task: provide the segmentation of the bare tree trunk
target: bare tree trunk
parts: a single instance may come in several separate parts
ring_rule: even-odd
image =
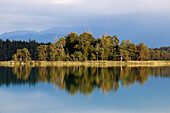
[[[27,63],[27,56],[26,54],[25,62]]]
[[[20,55],[20,63],[22,61],[22,57]]]
[[[97,55],[97,63],[98,61],[98,53]]]
[[[123,59],[121,55],[121,61],[122,63],[122,59]]]

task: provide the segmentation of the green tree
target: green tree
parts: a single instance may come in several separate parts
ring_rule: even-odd
[[[127,46],[131,43],[128,41],[125,42],[124,39],[120,45],[120,53],[121,61],[124,60],[126,61],[130,59],[129,54],[128,50],[127,52]],[[128,43],[127,44],[127,42],[128,42]]]
[[[135,44],[133,43],[129,43],[131,44],[127,45],[127,50],[129,53],[130,60],[137,60],[137,49]]]
[[[48,45],[41,45],[37,47],[38,56],[38,60],[43,61],[47,61],[48,55]]]
[[[17,49],[17,53],[16,54],[18,58],[19,56],[19,58],[20,63],[23,59],[22,60],[23,54],[21,49]]]
[[[48,50],[49,54],[48,52],[49,56],[49,60],[51,61],[55,61],[58,54],[57,48],[56,44],[51,44],[49,47],[49,52]]]
[[[168,55],[169,53],[164,50],[161,50],[160,55],[160,59],[163,60],[168,60]]]
[[[77,33],[73,32],[72,32],[66,36],[65,35],[66,46],[65,44],[66,50],[67,48],[70,55],[74,53],[76,51],[78,51],[78,49],[74,47],[78,44],[79,44],[79,37]]]
[[[118,35],[114,35],[113,37],[114,45],[114,57],[115,55],[114,60],[119,60],[119,53],[120,55],[119,46],[120,41],[117,36]]]
[[[100,45],[101,51],[100,52],[102,60],[111,60],[115,57],[114,54],[115,50],[115,46],[114,42],[113,37],[108,35],[108,33],[106,36],[104,33],[100,40]]]
[[[12,58],[14,61],[18,61],[17,54],[14,54],[12,57]]]
[[[150,52],[150,56],[151,60],[155,60],[156,53],[155,52],[153,48],[151,48]]]
[[[56,43],[58,51],[59,54],[58,59],[63,60],[61,61],[65,60],[65,48],[64,50],[66,42],[63,36],[62,38],[59,38],[61,39],[57,42]]]
[[[157,48],[153,49],[155,50],[155,60],[160,60],[160,50]]]
[[[76,57],[78,61],[82,61],[82,53],[79,51],[75,51],[74,53],[75,59]]]
[[[149,50],[147,46],[142,43],[141,42],[138,46],[137,44],[137,50],[138,56],[137,60],[144,61],[145,60],[149,60],[150,58]]]
[[[127,50],[120,49],[121,62],[122,60],[127,61],[131,58],[129,58],[129,54]]]
[[[25,62],[31,61],[31,55],[28,50],[28,49],[25,48],[21,50],[22,54],[23,54],[23,58]]]
[[[12,56],[14,57],[12,57],[14,61],[18,61],[22,62],[22,61],[26,62],[31,60],[31,55],[28,50],[29,49],[24,48],[22,49],[17,49],[17,53]]]
[[[91,60],[96,60],[96,55],[93,53],[91,53]]]
[[[100,46],[99,48],[99,43],[97,43],[95,47],[95,51],[97,58],[97,62],[99,58]]]
[[[93,49],[94,44],[95,40],[95,39],[91,33],[83,32],[84,33],[80,34],[79,43],[74,47],[78,49],[78,51],[81,51],[86,60],[88,57],[89,61],[91,58],[91,54],[95,51],[92,51]]]

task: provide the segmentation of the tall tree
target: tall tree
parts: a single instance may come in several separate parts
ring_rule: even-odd
[[[20,51],[22,52],[24,61],[26,62],[31,60],[31,55],[28,50],[28,49],[25,48]]]
[[[28,50],[29,49],[24,48],[22,49],[18,49],[16,54],[14,54],[12,58],[13,58],[14,61],[18,61],[22,62],[22,61],[26,62],[31,60],[31,55]]]
[[[129,53],[130,60],[137,60],[137,54],[136,56],[137,52],[137,49],[135,44],[133,43],[129,43],[131,44],[127,45],[127,50]]]
[[[18,58],[19,56],[19,58],[20,63],[23,59],[22,60],[23,54],[21,49],[17,49],[17,53],[16,54]]]
[[[118,35],[114,35],[113,37],[114,43],[115,47],[114,45],[115,51],[114,52],[115,56],[114,60],[119,60],[120,56],[119,58],[120,51],[119,50],[119,45],[120,41],[117,36]]]
[[[43,61],[47,61],[48,55],[48,46],[46,45],[41,45],[37,47],[38,57],[39,57],[38,60]]]
[[[81,51],[85,58],[86,60],[88,57],[89,61],[91,58],[90,58],[92,53],[95,51],[91,51],[94,45],[95,39],[91,33],[83,32],[84,33],[80,34],[80,37],[78,45],[74,46],[77,48],[78,48],[79,51]]]
[[[153,49],[155,50],[155,60],[159,60],[160,58],[160,50],[157,48]]]
[[[155,52],[153,48],[151,48],[150,52],[150,56],[151,60],[155,60],[156,53]]]
[[[138,46],[137,44],[137,50],[138,56],[137,60],[144,61],[145,60],[149,60],[150,58],[149,50],[147,46],[142,43],[141,42]]]
[[[64,50],[66,42],[63,36],[61,39],[60,37],[60,40],[56,42],[57,47],[59,55],[58,58],[60,60],[65,60],[65,48]]]
[[[51,44],[48,49],[49,49],[48,52],[48,57],[50,58],[47,58],[51,61],[55,61],[57,57],[58,53],[56,44]]]
[[[77,33],[72,32],[66,36],[65,37],[66,43],[65,47],[67,48],[65,49],[68,49],[70,55],[74,53],[76,51],[77,51],[79,50],[75,48],[75,44],[76,46],[79,42],[79,37]]]
[[[112,60],[114,58],[114,54],[113,54],[115,50],[115,46],[114,42],[113,37],[108,35],[108,33],[106,36],[104,33],[100,40],[100,46],[101,50],[102,60]]]
[[[97,43],[95,47],[95,51],[97,58],[97,62],[99,58],[100,46],[99,48],[99,43]]]
[[[124,39],[120,45],[120,53],[121,61],[124,60],[126,61],[130,59],[129,55],[129,51],[127,51],[127,46],[131,43],[128,41],[125,42]]]

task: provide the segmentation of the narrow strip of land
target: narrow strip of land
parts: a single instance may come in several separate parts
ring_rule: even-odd
[[[16,66],[21,65],[38,66],[82,66],[80,65],[85,66],[170,66],[170,61],[87,61],[83,62],[69,61],[30,61],[26,63],[22,62],[8,61],[3,61],[5,62],[0,62],[0,66]]]

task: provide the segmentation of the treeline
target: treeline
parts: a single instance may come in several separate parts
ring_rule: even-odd
[[[168,47],[161,47],[160,50],[164,50],[170,53],[170,46]]]
[[[25,42],[19,41],[14,41],[10,42],[9,40],[4,41],[0,40],[0,52],[2,55],[0,56],[0,60],[12,60],[12,56],[13,56],[13,60],[30,59],[34,60],[47,61],[78,61],[97,60],[104,60],[117,61],[124,60],[122,61],[136,60],[140,61],[151,60],[170,60],[170,48],[153,48],[149,49],[147,46],[142,43],[136,45],[128,40],[120,42],[120,41],[116,35],[115,36],[111,36],[107,34],[102,36],[102,37],[95,39],[91,33],[87,33],[85,32],[79,35],[76,33],[72,32],[66,36],[61,38],[60,39],[55,41],[55,43],[48,43],[46,44],[42,43],[38,43],[34,41]],[[31,58],[24,58],[26,57],[23,52],[19,53],[17,51],[18,48],[20,52],[22,48],[28,49]]]
[[[38,60],[43,61],[77,61],[98,60],[105,60],[118,61],[122,60],[126,61],[131,60],[136,60],[140,61],[149,60],[170,60],[170,53],[162,49],[154,48],[156,49],[150,49],[145,45],[141,42],[138,46],[128,40],[120,42],[117,36],[111,36],[107,34],[106,35],[104,34],[101,38],[95,39],[92,34],[88,33],[85,32],[79,35],[75,33],[72,32],[66,36],[61,38],[57,41],[54,43],[50,45],[42,45],[38,46],[37,50],[38,54]]]
[[[51,43],[39,43],[34,40],[29,40],[28,42],[24,41],[11,41],[7,39],[8,40],[4,41],[0,39],[0,61],[8,61],[12,60],[12,56],[17,52],[17,49],[21,49],[26,48],[28,49],[30,54],[31,54],[31,58],[32,60],[36,60],[38,59],[38,55],[36,54],[37,48],[39,45],[48,45]]]

